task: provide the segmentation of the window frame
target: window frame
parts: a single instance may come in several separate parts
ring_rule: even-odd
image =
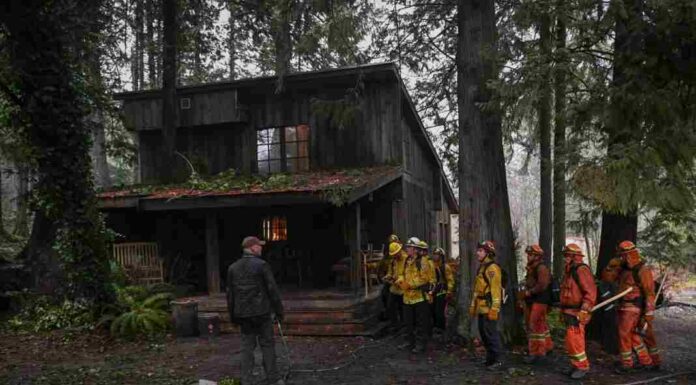
[[[280,242],[287,241],[289,237],[288,228],[288,219],[287,215],[280,215],[267,215],[261,218],[261,233],[264,240],[268,242]],[[273,236],[276,231],[280,236],[284,236],[284,238],[278,239],[273,239]],[[268,225],[268,234],[267,231],[267,223]]]
[[[256,171],[261,174],[268,175],[275,173],[296,173],[311,170],[311,125],[302,123],[300,124],[279,126],[261,127],[256,129],[256,159],[255,163]],[[259,159],[259,148],[260,146],[259,139],[263,132],[268,132],[267,137],[268,142],[263,144],[267,149],[268,158],[263,160]],[[296,169],[288,172],[288,163],[292,161],[296,162],[300,162],[306,158],[306,169]],[[306,140],[298,140],[298,132],[297,128],[303,126],[307,127],[307,133]],[[295,128],[295,139],[291,141],[287,141],[286,131],[290,128]],[[280,158],[271,158],[272,154],[271,148],[275,145],[279,145],[280,153]],[[287,150],[288,144],[295,144],[295,156],[288,158],[288,152]],[[300,143],[306,143],[306,156],[299,156]],[[273,142],[273,137],[269,135],[274,132],[271,130],[278,130],[278,142]],[[279,162],[280,168],[278,171],[273,171],[271,166],[274,161]],[[265,163],[264,168],[260,167],[261,163]]]

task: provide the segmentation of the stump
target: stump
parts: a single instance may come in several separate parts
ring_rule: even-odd
[[[181,301],[172,301],[174,324],[175,322],[175,331],[177,337],[189,337],[198,335],[198,318],[197,301],[185,300]]]

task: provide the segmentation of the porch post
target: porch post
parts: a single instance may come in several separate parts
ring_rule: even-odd
[[[220,280],[219,257],[219,250],[218,227],[217,214],[214,212],[206,213],[206,268],[208,292],[210,294],[215,294],[220,292]]]

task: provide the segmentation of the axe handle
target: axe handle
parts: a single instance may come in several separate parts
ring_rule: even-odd
[[[661,293],[663,289],[666,278],[668,274],[668,270],[667,272],[666,268],[662,278],[660,286],[655,296],[655,301],[657,301],[657,299]],[[641,332],[640,334],[644,337],[648,327],[648,322],[645,322],[643,326],[642,327]]]
[[[618,294],[596,305],[592,308],[591,312],[593,312],[601,308],[606,305],[619,299],[631,292],[632,288],[630,287]]]

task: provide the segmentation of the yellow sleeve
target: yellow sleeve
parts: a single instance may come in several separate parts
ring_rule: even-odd
[[[455,279],[453,271],[451,267],[447,264],[445,264],[445,274],[447,282],[447,293],[453,293],[454,291],[455,283]]]
[[[395,259],[391,259],[393,260],[390,260],[387,266],[387,271],[385,276],[384,277],[385,279],[390,277],[393,278],[394,278],[394,276],[393,267],[395,263]]]
[[[434,261],[432,259],[428,259],[429,264],[430,268],[430,272],[429,283],[431,283],[433,285],[437,284],[437,278]]]
[[[502,285],[501,281],[502,275],[500,268],[497,264],[492,264],[484,273],[486,274],[490,285],[491,299],[492,297],[491,309],[496,309],[494,310],[500,311],[502,300],[501,301],[502,293]]]

